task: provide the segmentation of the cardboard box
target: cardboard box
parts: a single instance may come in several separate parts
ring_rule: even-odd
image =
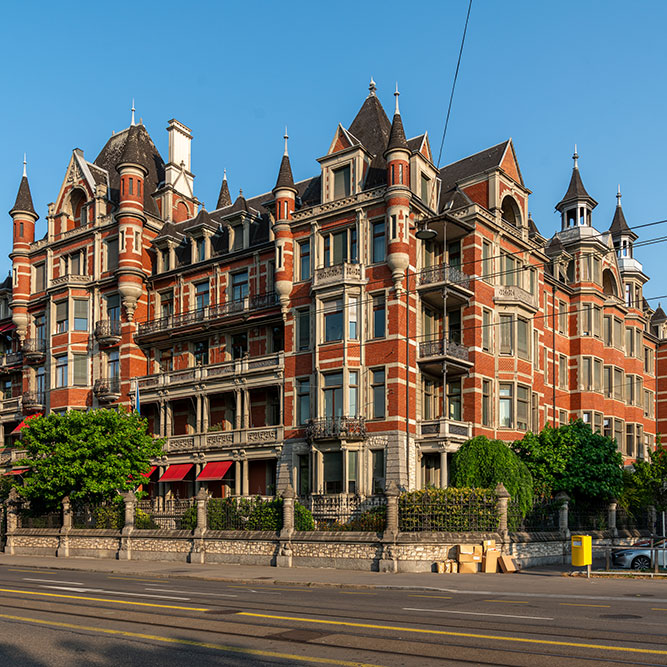
[[[458,547],[458,554],[470,554],[474,553],[474,545],[468,544],[459,544]]]
[[[516,572],[516,568],[515,564],[513,560],[510,556],[502,555],[499,559],[500,568],[503,573]]]
[[[484,540],[482,543],[483,548],[485,552],[490,549],[495,549],[496,545],[496,541],[494,540]]]
[[[477,573],[479,569],[479,562],[460,562],[458,568],[458,572],[461,574],[466,574]]]
[[[459,565],[458,563],[454,561],[450,561],[449,566],[449,573],[458,573],[459,571]]]
[[[467,554],[459,554],[458,562],[461,563],[465,562],[468,563],[474,562],[481,563],[482,559],[482,555],[478,554]]]
[[[489,549],[484,556],[482,564],[482,571],[485,573],[496,573],[498,566],[498,560],[501,553],[497,550],[493,549]]]
[[[436,562],[436,569],[437,573],[441,574],[446,572],[447,570],[447,563],[443,561],[439,561],[441,562]]]
[[[473,553],[476,554],[480,556],[482,556],[484,552],[483,546],[481,545],[474,545],[473,549]]]

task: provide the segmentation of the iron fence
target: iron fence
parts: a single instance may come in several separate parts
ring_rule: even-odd
[[[651,530],[652,527],[651,514],[648,507],[641,507],[625,508],[618,506],[616,514],[616,526],[618,529],[631,530]]]
[[[22,509],[18,514],[18,528],[53,528],[57,529],[61,528],[62,522],[62,511],[60,510],[51,512],[35,513],[29,509]]]
[[[357,417],[339,416],[337,417],[317,419],[311,419],[308,424],[306,430],[307,437],[312,440],[337,438],[358,439],[364,439],[366,435],[365,417]]]
[[[194,499],[177,499],[169,500],[147,499],[138,501],[137,506],[137,514],[135,520],[135,527],[138,529],[181,529],[181,523],[184,516],[195,504]]]
[[[82,529],[108,529],[121,530],[124,526],[125,520],[124,503],[107,503],[99,505],[72,505],[72,524],[73,528]]]
[[[608,504],[604,503],[592,504],[580,504],[570,503],[568,514],[568,526],[571,531],[603,531],[609,529],[609,511]]]
[[[315,530],[358,531],[382,532],[386,529],[386,498],[382,495],[364,497],[359,495],[334,494],[330,495],[313,495],[300,499],[301,504],[312,513]]]
[[[508,505],[508,529],[512,531],[535,532],[553,532],[559,530],[559,513],[562,502],[550,497],[538,497],[533,498],[532,505],[530,509],[524,514],[518,502],[512,498]]]
[[[497,531],[499,524],[499,515],[497,497],[494,491],[479,489],[456,489],[451,487],[444,489],[428,489],[402,494],[399,498],[399,531],[404,532],[433,531],[462,532],[474,531],[489,532]]]

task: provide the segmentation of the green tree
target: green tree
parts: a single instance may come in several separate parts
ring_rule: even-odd
[[[141,474],[148,471],[150,459],[162,455],[163,441],[147,434],[147,422],[136,413],[120,409],[99,409],[86,412],[69,411],[61,415],[53,413],[32,419],[23,432],[23,444],[27,450],[27,457],[18,463],[31,469],[23,475],[24,485],[15,488],[35,508],[56,509],[63,497],[68,495],[73,502],[99,503],[116,497],[118,491],[133,490],[142,480]]]
[[[538,434],[528,433],[523,439],[514,443],[512,447],[531,472],[537,492],[546,496],[563,490],[576,501],[600,501],[619,496],[623,487],[622,457],[614,440],[593,432],[590,426],[580,420],[555,428],[548,425]]]
[[[453,457],[452,466],[452,484],[458,488],[474,488],[493,489],[498,483],[502,482],[513,499],[517,502],[523,515],[532,507],[533,482],[528,468],[504,441],[490,440],[484,436],[476,436],[463,444]]]
[[[633,464],[632,471],[626,469],[623,474],[624,487],[619,499],[619,504],[630,513],[653,504],[659,512],[667,509],[667,451],[662,447],[659,438],[655,450],[649,452],[649,460],[638,460]]]

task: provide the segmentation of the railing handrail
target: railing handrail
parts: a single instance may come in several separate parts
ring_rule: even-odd
[[[430,340],[420,342],[419,347],[419,358],[425,358],[431,356],[450,356],[465,361],[469,361],[469,351],[467,347],[446,338],[434,338]]]
[[[45,404],[44,403],[45,392],[31,389],[23,392],[22,397],[24,403],[36,403],[41,405]]]
[[[95,334],[97,337],[108,336],[121,336],[121,321],[116,319],[112,319],[110,320],[98,320],[95,325]]]
[[[118,377],[112,377],[110,378],[99,378],[95,380],[93,388],[96,393],[100,393],[111,394],[120,393],[120,385],[121,379]]]
[[[445,282],[458,285],[465,289],[469,289],[470,276],[463,271],[458,266],[454,266],[445,263],[425,268],[419,272],[419,284],[424,285],[436,283]]]
[[[336,438],[340,437],[349,438],[366,438],[366,426],[364,417],[346,416],[337,416],[335,417],[328,417],[309,420],[306,429],[308,437],[312,439],[325,438]]]
[[[22,344],[22,349],[23,353],[44,353],[46,349],[46,339],[42,338],[25,338]]]

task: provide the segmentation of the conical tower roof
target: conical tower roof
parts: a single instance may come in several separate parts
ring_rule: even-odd
[[[24,174],[20,183],[16,199],[13,207],[9,212],[10,216],[16,212],[21,211],[27,212],[37,216],[37,214],[34,208],[27,176]]]
[[[284,154],[282,158],[276,184],[274,188],[274,191],[280,188],[288,188],[296,191],[290,162],[288,154]]]
[[[222,182],[217,203],[216,208],[219,209],[229,206],[232,204],[231,196],[230,193],[226,174],[226,170],[224,170]]]
[[[588,201],[594,209],[598,202],[592,198],[585,189],[578,167],[578,156],[575,145],[575,152],[573,156],[574,164],[570,182],[567,190],[563,198],[556,206],[556,210],[561,210],[565,204],[577,201]]]
[[[616,238],[622,235],[630,237],[634,240],[638,238],[638,235],[630,229],[625,218],[621,203],[621,199],[620,186],[619,187],[617,195],[617,204],[611,225],[609,230],[613,238]]]
[[[140,131],[138,125],[131,125],[128,131],[128,135],[118,166],[124,164],[134,164],[143,166],[142,148],[141,148],[139,135]]]
[[[667,320],[667,316],[659,303],[658,307],[651,317],[651,324],[658,324],[663,322]]]
[[[399,107],[398,98],[399,97],[398,84],[395,93],[395,112],[392,123],[387,147],[385,153],[393,149],[402,149],[410,151],[406,138]]]
[[[374,155],[382,154],[386,148],[391,129],[391,124],[380,102],[375,93],[375,86],[372,84],[370,92],[348,129],[351,134],[358,139],[369,152]]]

